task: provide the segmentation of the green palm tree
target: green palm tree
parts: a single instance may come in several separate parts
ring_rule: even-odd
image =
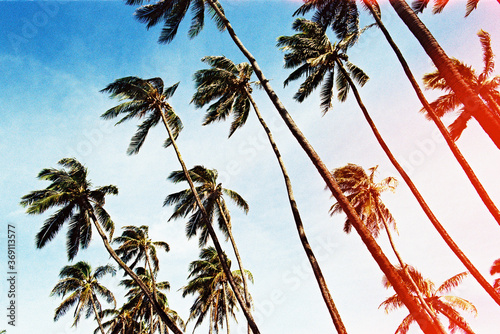
[[[168,138],[165,143],[165,146],[173,146],[184,174],[189,185],[206,226],[209,234],[219,254],[223,252],[212,225],[209,223],[210,219],[197,193],[188,171],[175,140],[182,129],[182,123],[172,107],[167,100],[175,91],[177,84],[173,86],[164,89],[163,80],[159,78],[145,79],[134,77],[127,77],[117,80],[101,91],[110,93],[112,97],[120,98],[121,101],[125,101],[105,112],[102,117],[106,119],[110,119],[125,115],[118,123],[134,118],[140,118],[145,117],[146,119],[139,127],[130,144],[128,154],[136,154],[140,149],[150,129],[162,121],[168,134]],[[246,307],[243,297],[236,291],[236,296],[249,323],[255,334],[259,333],[257,326],[250,312]],[[236,287],[234,281],[227,265],[222,260],[222,265],[228,277],[229,282],[232,287]],[[172,330],[181,332],[178,328],[174,329],[175,324],[168,322],[171,320],[161,317]]]
[[[455,92],[457,97],[471,113],[498,148],[500,148],[500,121],[493,111],[491,111],[478,95],[463,79],[451,60],[413,10],[404,0],[388,0],[400,18],[419,42],[436,67],[440,72],[449,84],[451,89]]]
[[[132,311],[134,315],[134,319],[139,323],[143,323],[147,324],[149,333],[153,333],[161,328],[159,327],[163,325],[161,317],[159,320],[158,315],[146,294],[142,290],[135,280],[129,279],[123,279],[119,284],[128,290],[125,296],[127,298],[127,302],[122,306],[123,309]],[[176,312],[172,310],[168,307],[168,301],[164,291],[170,290],[170,285],[168,281],[158,282],[153,278],[157,274],[154,272],[152,273],[143,267],[137,267],[135,271],[137,275],[150,291],[156,291],[157,300],[166,314],[168,315],[172,322],[176,323],[178,327],[183,328],[184,326],[182,319],[178,316]]]
[[[146,294],[153,298],[150,291],[142,283],[139,278],[120,258],[112,248],[109,241],[112,237],[114,225],[110,217],[103,207],[106,194],[118,194],[118,189],[113,185],[91,189],[92,184],[87,178],[87,169],[77,160],[70,158],[59,160],[59,164],[64,168],[59,170],[54,168],[44,169],[38,175],[39,179],[51,181],[50,185],[45,189],[32,192],[22,197],[21,205],[27,208],[27,214],[41,214],[53,207],[63,207],[47,219],[36,237],[36,248],[42,248],[55,237],[65,223],[69,225],[67,237],[67,247],[69,260],[73,259],[78,251],[79,247],[86,248],[91,240],[93,224],[103,241],[106,249],[110,255],[128,275],[138,283]],[[165,322],[170,320],[166,314],[160,312]],[[183,333],[178,329],[173,331],[177,334]],[[109,232],[109,239],[105,232]]]
[[[207,4],[214,15],[214,19],[220,28],[224,27],[237,47],[249,61],[260,83],[288,128],[316,168],[319,173],[336,199],[342,203],[345,207],[346,214],[352,217],[354,226],[370,253],[381,269],[388,277],[402,297],[405,303],[412,312],[423,313],[421,307],[413,301],[406,286],[401,283],[396,272],[390,262],[359,218],[356,218],[356,213],[342,193],[331,174],[328,168],[296,124],[292,118],[265,76],[256,59],[244,45],[238,37],[219,3],[215,0],[202,0],[195,3],[198,10],[193,12],[195,16],[192,22],[204,22],[199,18],[204,18],[204,9]],[[178,0],[176,1],[160,1],[154,4],[150,4],[140,7],[136,12],[136,16],[141,22],[146,23],[148,27],[152,27],[160,23],[164,23],[164,30],[170,37],[159,41],[166,43],[170,42],[175,36],[177,28],[184,17],[192,2],[191,0]],[[423,328],[429,327],[431,321],[426,316],[418,317],[419,325]],[[128,4],[135,5],[144,3],[144,0],[128,0]],[[258,334],[258,329],[250,321],[253,333]],[[247,318],[251,316],[243,306],[242,308]],[[242,299],[235,293],[241,306]],[[222,251],[215,245],[220,255]],[[195,25],[201,29],[202,25]],[[230,280],[231,286],[235,285]],[[195,33],[198,29],[192,29]]]
[[[106,274],[115,275],[116,269],[110,265],[100,266],[93,271],[89,263],[81,261],[73,265],[64,266],[60,273],[60,280],[53,289],[50,295],[64,296],[69,295],[55,310],[54,321],[56,321],[62,316],[66,314],[68,310],[76,304],[76,308],[74,314],[74,321],[72,327],[77,325],[83,312],[88,319],[93,313],[97,321],[101,332],[105,334],[100,315],[101,309],[101,305],[98,299],[98,295],[104,298],[107,303],[113,303],[116,307],[116,301],[111,291],[98,282]]]
[[[483,59],[484,69],[480,74],[476,74],[475,70],[457,59],[453,58],[452,62],[467,83],[483,100],[486,105],[495,113],[496,117],[500,119],[500,93],[498,89],[500,86],[500,75],[492,76],[494,69],[494,56],[491,45],[491,40],[490,35],[481,29],[478,33],[483,52]],[[430,104],[440,118],[446,114],[458,110],[458,116],[453,123],[449,126],[449,130],[454,140],[458,139],[467,126],[468,121],[472,118],[471,112],[462,104],[439,71],[435,71],[424,75],[423,79],[426,89],[437,89],[448,92]]]
[[[428,5],[431,0],[414,0],[412,3],[412,8],[418,13],[423,12]],[[441,13],[449,2],[449,0],[434,0],[434,5],[432,10],[433,14]],[[472,11],[476,9],[479,2],[479,0],[468,0],[466,4],[466,12],[465,17],[469,16]],[[496,0],[499,2],[500,4],[500,0]]]
[[[208,314],[210,323],[209,328],[209,334],[214,330],[218,333],[218,325],[224,326],[224,321],[227,332],[229,334],[229,316],[235,318],[234,308],[238,305],[233,291],[228,285],[226,276],[221,266],[221,261],[216,251],[213,247],[203,248],[200,252],[200,259],[190,263],[189,269],[190,275],[187,277],[191,279],[186,286],[182,288],[184,297],[190,294],[197,296],[190,310],[190,315],[187,322],[191,321],[196,319],[194,330],[200,325]],[[241,275],[241,271],[233,271],[233,275],[239,286],[242,290],[243,276],[247,276],[253,283],[253,278],[249,270],[244,270],[245,275]],[[232,263],[227,259],[229,265]]]
[[[239,127],[244,126],[250,111],[251,104],[261,125],[265,131],[274,153],[278,161],[284,179],[289,201],[300,240],[311,265],[323,297],[337,330],[341,333],[347,333],[339,313],[336,308],[317,260],[308,241],[297,204],[294,196],[291,181],[280,152],[269,128],[263,118],[255,101],[252,96],[252,86],[251,77],[253,73],[252,67],[247,63],[235,64],[230,60],[224,57],[205,57],[201,60],[210,65],[210,69],[204,69],[196,72],[194,78],[197,90],[192,100],[199,109],[215,100],[208,108],[203,125],[226,119],[232,113],[233,121],[230,128],[229,138]]]
[[[219,228],[231,242],[232,247],[234,251],[240,271],[244,271],[240,254],[232,232],[232,227],[230,214],[223,195],[228,196],[236,206],[248,213],[248,203],[236,192],[222,187],[221,183],[218,183],[218,172],[214,169],[207,169],[202,166],[196,166],[189,170],[191,178],[195,184],[197,184],[196,190],[209,217],[211,225],[214,218],[218,221]],[[203,221],[201,212],[197,206],[191,189],[187,189],[170,195],[164,200],[164,205],[175,205],[175,209],[170,219],[174,219],[183,218],[190,214],[192,214],[186,226],[186,234],[188,238],[195,236],[200,230],[199,243],[200,247],[205,246],[209,236],[208,231]],[[175,183],[186,181],[185,174],[181,171],[175,171],[170,174],[169,179]],[[246,278],[243,276],[243,289],[246,305],[250,309],[250,299],[247,286]]]
[[[156,249],[158,247],[168,252],[170,249],[168,243],[161,241],[157,241],[153,242],[149,237],[148,231],[149,227],[144,225],[139,227],[133,226],[127,226],[123,227],[123,231],[120,237],[115,238],[113,242],[120,245],[116,250],[116,254],[120,255],[122,260],[127,263],[133,259],[133,261],[129,266],[133,270],[139,261],[144,260],[144,264],[150,273],[156,273],[159,269],[159,262]],[[151,275],[153,292],[154,299],[157,299],[155,286],[156,287],[154,275]]]
[[[434,283],[428,279],[424,279],[421,274],[414,268],[408,265],[408,269],[414,282],[416,282],[419,290],[424,294],[427,304],[437,313],[441,314],[447,318],[449,322],[449,329],[452,334],[458,330],[462,332],[472,334],[474,333],[464,318],[460,314],[458,310],[468,311],[475,315],[477,314],[477,310],[473,304],[466,300],[457,296],[445,295],[452,289],[458,286],[467,275],[467,272],[460,273],[443,282],[436,290]],[[402,303],[398,295],[396,294],[383,301],[379,307],[383,307],[387,313],[388,312],[401,307]],[[410,314],[401,322],[395,334],[404,334],[408,332],[410,326],[415,320],[414,315]],[[391,285],[384,276],[383,285],[390,289]],[[406,277],[402,276],[411,289],[414,289]],[[398,271],[403,271],[399,267]]]

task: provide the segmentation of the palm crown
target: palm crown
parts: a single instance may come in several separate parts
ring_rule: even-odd
[[[190,38],[197,36],[204,27],[206,9],[215,21],[217,26],[220,31],[224,30],[225,26],[222,20],[217,16],[212,7],[206,5],[207,0],[161,0],[154,4],[147,4],[140,7],[136,10],[135,16],[141,22],[146,24],[148,29],[160,23],[163,23],[163,28],[159,40],[160,43],[170,43],[176,35],[180,24],[184,18],[190,8],[193,15],[190,28],[188,34]],[[145,2],[150,2],[143,0],[126,0],[127,5],[141,5]],[[218,1],[212,1],[219,9],[222,13],[223,10]]]
[[[230,128],[229,137],[240,127],[244,125],[248,117],[251,103],[249,95],[252,91],[250,79],[253,73],[252,67],[247,63],[234,64],[230,59],[222,56],[216,57],[206,57],[202,58],[203,62],[211,66],[211,68],[198,71],[193,75],[197,91],[193,96],[192,101],[198,109],[216,99],[217,101],[209,106],[204,120],[203,125],[209,124],[215,121],[225,120],[232,112],[233,116],[233,121]]]
[[[296,68],[284,82],[285,86],[301,77],[307,76],[294,97],[298,102],[302,102],[323,82],[320,94],[322,112],[325,113],[331,108],[334,91],[336,88],[338,100],[342,102],[346,100],[350,89],[350,85],[345,73],[350,76],[362,86],[370,79],[361,69],[348,61],[346,51],[358,38],[360,34],[351,34],[333,45],[326,34],[324,27],[319,23],[299,18],[294,21],[293,29],[300,32],[292,36],[282,36],[278,38],[278,46],[285,51],[285,68]]]
[[[456,309],[470,312],[476,316],[477,310],[473,304],[466,300],[457,296],[445,295],[460,284],[467,275],[467,272],[463,272],[452,277],[443,282],[437,289],[434,283],[428,279],[424,279],[421,273],[411,266],[407,266],[408,271],[419,290],[424,296],[425,301],[434,312],[444,315],[449,321],[449,330],[453,333],[458,330],[466,333],[473,334],[472,330],[465,320]],[[380,306],[384,308],[387,312],[404,306],[397,294],[386,299]],[[409,326],[415,321],[414,315],[410,314],[402,321],[395,334],[405,334],[409,330]],[[404,269],[398,268],[402,278],[408,286],[411,292],[416,295],[415,289],[406,276],[402,274]],[[392,286],[388,280],[384,277],[383,283],[386,288],[390,288]]]
[[[457,59],[452,58],[452,61],[458,71],[471,88],[481,97],[486,104],[494,113],[497,118],[500,119],[500,93],[498,89],[500,86],[500,75],[492,76],[494,69],[494,56],[491,45],[491,39],[489,34],[481,29],[478,33],[483,52],[483,60],[484,68],[478,76],[472,67],[465,64]],[[426,88],[443,90],[447,93],[435,100],[431,105],[439,117],[443,117],[447,113],[454,111],[458,109],[458,116],[454,122],[449,126],[450,134],[454,140],[458,139],[467,126],[468,121],[472,118],[472,113],[466,109],[452,90],[438,70],[425,74],[423,80]]]
[[[112,98],[118,98],[126,101],[106,111],[101,117],[105,119],[112,119],[120,116],[124,116],[117,124],[124,122],[133,118],[144,119],[144,121],[138,126],[138,130],[132,138],[127,153],[130,154],[137,154],[142,146],[150,129],[155,126],[164,118],[171,130],[174,138],[176,140],[183,127],[181,120],[167,101],[175,92],[179,84],[177,83],[169,87],[164,88],[163,80],[159,78],[143,79],[131,76],[119,79],[110,84],[100,92],[110,93]],[[169,137],[165,142],[164,146],[167,147],[172,143]]]
[[[248,213],[248,204],[239,194],[234,191],[224,188],[217,182],[218,172],[201,166],[196,166],[189,170],[192,181],[197,185],[196,190],[204,206],[211,224],[214,217],[218,220],[219,227],[227,237],[230,226],[230,214],[224,201],[223,194],[227,196],[239,207]],[[199,241],[200,247],[204,246],[208,240],[209,235],[206,226],[203,221],[202,215],[196,204],[193,193],[190,188],[176,193],[168,195],[164,202],[164,205],[175,205],[175,210],[170,219],[177,219],[191,214],[186,229],[186,235],[190,238],[196,235],[199,229],[201,230]],[[175,171],[170,174],[169,179],[175,183],[186,181],[185,174],[181,171]],[[226,226],[225,218],[229,224],[229,226]]]
[[[56,308],[54,319],[55,321],[65,314],[70,308],[76,304],[76,309],[74,313],[74,319],[73,326],[76,326],[80,319],[82,313],[84,313],[86,318],[90,317],[94,313],[97,318],[101,310],[101,305],[97,297],[97,294],[104,298],[107,303],[113,303],[116,307],[116,302],[114,297],[110,290],[109,290],[98,282],[105,274],[115,275],[116,271],[114,267],[110,265],[100,266],[93,271],[90,265],[87,262],[81,261],[73,265],[65,266],[60,273],[60,280],[52,290],[51,295],[63,296],[70,295]]]
[[[395,221],[392,215],[381,200],[381,195],[383,191],[389,190],[393,191],[397,184],[396,178],[388,177],[377,183],[374,179],[378,167],[371,167],[368,175],[363,168],[354,164],[348,164],[346,166],[333,170],[333,175],[338,183],[340,188],[346,196],[348,200],[353,206],[361,219],[370,231],[374,237],[377,237],[380,231],[384,226],[381,222],[383,216],[387,223],[392,224],[395,228]],[[343,212],[343,209],[337,201],[330,209],[331,214]],[[352,226],[350,220],[346,218],[344,229],[345,232],[350,233]]]
[[[95,215],[106,231],[112,236],[114,229],[113,221],[103,207],[106,195],[110,194],[114,195],[118,194],[118,189],[112,185],[92,189],[92,184],[87,178],[87,169],[74,158],[66,158],[58,162],[64,169],[57,169],[51,168],[43,169],[38,175],[38,179],[52,181],[46,189],[34,191],[22,197],[21,205],[27,207],[27,214],[41,214],[54,207],[62,207],[47,219],[35,238],[36,248],[42,248],[57,235],[64,223],[68,222],[67,243],[67,252],[69,260],[73,259],[77,254],[80,247],[85,248],[89,245],[92,235],[92,219]]]

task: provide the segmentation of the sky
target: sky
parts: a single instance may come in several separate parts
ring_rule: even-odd
[[[10,334],[33,333],[89,333],[97,327],[91,319],[81,321],[75,329],[71,312],[54,323],[53,312],[62,299],[48,296],[57,282],[60,269],[68,263],[65,247],[65,229],[43,249],[35,249],[34,237],[49,214],[28,217],[19,203],[21,196],[48,185],[35,177],[45,167],[56,167],[60,158],[75,157],[87,167],[94,186],[115,184],[120,195],[107,198],[106,207],[116,225],[116,236],[124,225],[149,225],[151,238],[168,242],[172,251],[160,255],[159,280],[170,281],[169,305],[186,320],[193,298],[183,298],[180,290],[187,282],[189,263],[198,258],[197,240],[186,240],[183,221],[168,221],[173,208],[161,206],[165,197],[186,187],[168,182],[169,172],[180,169],[173,150],[161,148],[166,135],[160,127],[152,130],[139,155],[126,156],[127,145],[136,128],[135,121],[114,127],[114,122],[102,120],[99,116],[117,103],[99,91],[118,78],[132,75],[144,78],[162,77],[166,85],[181,82],[170,102],[185,124],[178,143],[188,167],[199,165],[218,170],[222,185],[241,194],[251,206],[248,215],[231,206],[234,233],[245,267],[252,272],[256,282],[249,288],[255,303],[254,315],[262,333],[334,333],[334,329],[295,230],[278,164],[254,115],[228,140],[229,123],[201,126],[204,112],[189,103],[194,90],[192,74],[203,67],[201,57],[222,54],[237,63],[245,61],[226,34],[218,32],[209,20],[201,34],[191,41],[187,36],[189,16],[181,26],[175,40],[168,45],[157,44],[160,28],[147,29],[133,18],[134,9],[119,1],[0,1],[0,155],[0,211],[1,327]],[[299,84],[281,85],[290,72],[283,68],[283,52],[275,47],[277,36],[292,34],[293,12],[299,7],[300,1],[221,1],[237,34],[254,55],[290,113],[328,167],[333,169],[352,162],[366,168],[378,166],[380,179],[393,175],[401,181],[395,192],[383,194],[383,200],[396,219],[399,233],[395,240],[403,258],[437,284],[465,269],[441,240],[375,140],[352,96],[343,104],[336,102],[325,116],[320,113],[318,90],[301,105],[292,99]],[[384,138],[451,236],[488,280],[493,281],[488,271],[494,260],[500,257],[499,229],[438,134],[437,129],[418,112],[421,106],[379,30],[371,27],[349,53],[350,60],[371,76],[369,81],[359,92]],[[382,287],[382,273],[357,235],[343,233],[343,215],[330,217],[328,211],[333,202],[314,168],[290,134],[262,90],[253,93],[273,133],[287,165],[308,237],[319,261],[334,300],[349,333],[392,333],[406,314],[405,309],[387,314],[377,306],[393,292]],[[441,15],[432,15],[430,9],[420,16],[449,56],[457,57],[481,71],[482,55],[477,33],[481,28],[491,34],[494,53],[500,54],[499,4],[492,0],[481,0],[477,10],[464,19],[465,1],[452,1]],[[500,203],[499,151],[473,120],[457,143],[495,203]],[[471,276],[452,292],[474,303],[479,316],[465,316],[476,333],[498,333],[500,310]],[[383,20],[418,78],[434,69],[431,62],[388,4],[382,3]],[[7,326],[7,225],[16,226],[16,327]],[[94,267],[111,262],[96,232],[89,248],[80,252],[74,261],[86,260]],[[124,290],[118,285],[124,274],[102,280],[115,293],[119,306],[124,300]],[[245,333],[244,315],[238,314],[239,323],[231,323],[232,333]],[[378,241],[395,264],[388,244],[381,236]],[[439,96],[439,92],[425,91],[429,101]],[[362,12],[362,24],[372,23],[366,12]],[[229,244],[224,244],[227,253],[232,256]],[[207,331],[205,324],[196,331]]]

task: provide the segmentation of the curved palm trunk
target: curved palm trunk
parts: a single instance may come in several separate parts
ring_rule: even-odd
[[[369,251],[396,291],[405,305],[414,316],[421,329],[426,333],[435,333],[432,329],[432,320],[419,304],[415,302],[411,296],[409,289],[405,286],[396,270],[389,261],[371,234],[361,221],[334,179],[331,173],[302,133],[293,120],[264,75],[258,64],[253,56],[244,46],[235,33],[231,25],[214,0],[207,0],[208,3],[223,22],[231,37],[237,46],[249,61],[254,71],[273,104],[287,126],[318,171],[330,190],[341,206]]]
[[[99,315],[99,313],[95,304],[95,302],[91,294],[90,297],[90,298],[93,308],[96,318],[99,328],[102,334],[105,334],[105,332],[102,326],[101,319]]]
[[[218,238],[212,226],[209,222],[208,215],[202,203],[191,178],[188,170],[183,160],[167,120],[164,112],[160,110],[163,122],[173,146],[182,169],[191,190],[195,198],[197,205],[202,213],[205,224],[219,256],[221,264],[232,289],[254,334],[261,334],[250,311],[246,306],[245,300],[241,295],[229,269],[229,267],[223,255],[223,251],[218,240]]]
[[[447,333],[437,317],[436,313],[432,310],[426,301],[420,290],[415,282],[409,272],[407,264],[403,261],[396,247],[385,216],[381,211],[379,206],[377,204],[376,208],[380,217],[381,217],[385,229],[392,249],[396,257],[408,280],[414,289],[418,299],[422,306],[433,320],[435,324],[438,324],[438,330],[445,334]]]
[[[169,317],[161,306],[151,293],[151,292],[144,283],[120,258],[116,253],[111,246],[105,233],[99,223],[97,218],[94,213],[92,208],[89,203],[86,203],[86,208],[103,242],[106,249],[110,255],[121,268],[135,281],[151,303],[152,303],[157,313],[172,331],[173,333],[178,334],[184,334]]]
[[[380,19],[369,2],[369,0],[363,0],[369,9],[377,24],[391,46],[403,68],[403,69],[416,93],[418,98],[424,107],[428,114],[432,119],[440,131],[453,154],[459,163],[483,202],[497,222],[500,226],[500,211],[493,202],[472,169],[451,137],[448,131],[440,119],[434,111],[423,94],[408,65],[404,57]]]
[[[452,89],[466,108],[473,116],[495,144],[500,149],[500,121],[484,103],[474,91],[467,85],[453,65],[444,51],[426,27],[404,0],[389,0],[393,8],[401,19],[417,39],[433,62],[445,79],[447,83]]]
[[[219,200],[216,200],[217,206],[218,204],[219,211],[222,217],[228,233],[237,261],[242,277],[244,293],[245,302],[248,309],[251,309],[250,299],[246,277],[239,252],[232,232],[232,228],[224,212]],[[250,334],[251,332],[250,328],[248,328],[248,333]]]
[[[395,158],[378,131],[373,121],[367,111],[354,84],[340,62],[338,62],[339,68],[344,74],[349,82],[358,103],[378,142],[392,163],[406,183],[429,219],[435,228],[447,244],[464,265],[491,297],[500,305],[500,296],[486,280],[465,255],[455,243],[433,213],[425,201],[420,193],[407,174]]]
[[[263,118],[251,94],[247,90],[247,94],[259,121],[264,129],[277,159],[284,178],[289,201],[300,240],[311,266],[322,295],[324,301],[327,307],[335,327],[339,334],[346,334],[347,331],[344,325],[330,293],[325,279],[322,273],[321,269],[307,238],[305,231],[294,195],[291,182],[282,157],[274,140],[271,132]]]
[[[495,218],[500,225],[500,213],[479,181],[471,168],[450,136],[446,128],[434,111],[424,96],[411,72],[407,63],[378,16],[370,5],[367,5],[381,30],[396,54],[418,97],[422,104],[437,126],[457,160],[460,164],[471,182],[490,212]],[[417,200],[435,228],[453,252],[460,260],[471,274],[496,303],[500,305],[500,296],[479,271],[475,267],[456,244],[436,218],[421,196],[415,192],[410,187]],[[363,1],[367,4],[367,0]]]

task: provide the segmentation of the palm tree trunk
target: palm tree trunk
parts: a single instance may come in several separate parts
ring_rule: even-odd
[[[167,120],[164,111],[160,110],[163,122],[174,149],[187,181],[194,196],[197,204],[201,212],[210,236],[213,242],[221,262],[221,264],[232,289],[254,334],[261,334],[250,311],[246,306],[244,299],[241,295],[229,269],[229,267],[223,255],[224,254],[212,225],[209,222],[208,215],[200,199],[188,170],[183,160]]]
[[[227,297],[226,292],[226,283],[224,282],[222,283],[224,299],[225,309],[226,315],[225,315],[227,334],[231,333],[230,332],[229,325],[229,310]]]
[[[381,218],[389,240],[389,242],[398,261],[408,280],[414,289],[418,299],[422,306],[433,320],[438,330],[445,334],[447,334],[443,326],[437,317],[436,313],[431,309],[426,301],[419,288],[410,274],[408,270],[408,266],[402,259],[396,247],[385,216],[381,211],[379,206],[377,204],[376,207],[378,214]]]
[[[307,238],[305,231],[294,195],[291,182],[283,160],[271,132],[263,118],[259,110],[255,101],[247,89],[247,94],[259,121],[264,129],[277,159],[284,178],[289,201],[300,240],[311,266],[322,295],[324,301],[327,307],[335,327],[339,334],[347,334],[347,331],[345,327],[331,295],[321,269]]]
[[[397,272],[385,255],[368,230],[361,221],[334,179],[331,173],[302,133],[295,123],[271,86],[268,79],[264,75],[258,64],[253,56],[244,46],[235,33],[230,23],[225,16],[220,10],[215,0],[207,0],[209,4],[222,21],[236,45],[249,61],[264,89],[275,107],[287,126],[318,171],[330,190],[341,206],[369,251],[394,288],[401,298],[403,302],[409,310],[414,316],[421,329],[426,333],[433,333],[432,329],[432,320],[419,304],[414,301],[407,286],[405,286]]]
[[[102,240],[106,249],[110,255],[121,268],[137,283],[150,302],[152,303],[157,313],[161,318],[167,325],[175,334],[184,334],[169,317],[154,297],[141,279],[125,264],[116,253],[111,246],[106,235],[93,211],[93,209],[89,203],[87,203],[86,208]]]
[[[444,51],[427,28],[404,0],[388,0],[398,15],[420,43],[446,81],[464,105],[466,109],[471,113],[498,148],[500,148],[500,121],[493,115],[492,111],[488,108],[474,91],[467,85],[453,65]]]
[[[227,230],[237,261],[242,277],[244,293],[245,302],[248,309],[251,309],[250,299],[246,277],[239,252],[232,232],[232,227],[225,214],[219,200],[217,198],[216,202],[217,204]],[[248,333],[251,334],[250,327]]]
[[[157,293],[156,289],[156,285],[154,275],[147,250],[147,248],[145,254],[145,259],[146,265],[149,269],[149,271],[151,276],[152,290],[154,299],[158,301]],[[150,323],[151,329],[150,327],[151,334],[153,334],[153,329],[152,325],[153,321],[153,312],[152,303],[151,305],[151,314],[150,319],[151,325]]]
[[[363,0],[367,6],[379,27],[388,41],[402,66],[404,71],[411,83],[421,103],[440,131],[453,154],[459,163],[483,202],[497,222],[500,226],[500,211],[493,202],[472,169],[451,137],[448,131],[423,94],[408,65],[405,59],[382,22],[378,14],[376,13],[368,0]]]
[[[459,162],[471,182],[490,212],[500,224],[500,213],[479,181],[471,168],[450,136],[446,128],[434,111],[424,96],[411,72],[407,63],[378,16],[373,10],[372,6],[368,4],[367,5],[380,28],[396,54],[417,95],[428,113],[436,124],[458,162]],[[500,295],[496,291],[460,249],[434,215],[416,188],[411,186],[412,182],[405,172],[401,169],[404,174],[400,173],[431,222],[442,238],[471,274],[496,303],[500,306]],[[368,0],[364,0],[366,4]]]
[[[105,334],[105,332],[102,326],[101,320],[99,314],[99,313],[95,304],[95,302],[91,294],[90,297],[90,298],[93,308],[96,318],[99,328],[102,334]]]

